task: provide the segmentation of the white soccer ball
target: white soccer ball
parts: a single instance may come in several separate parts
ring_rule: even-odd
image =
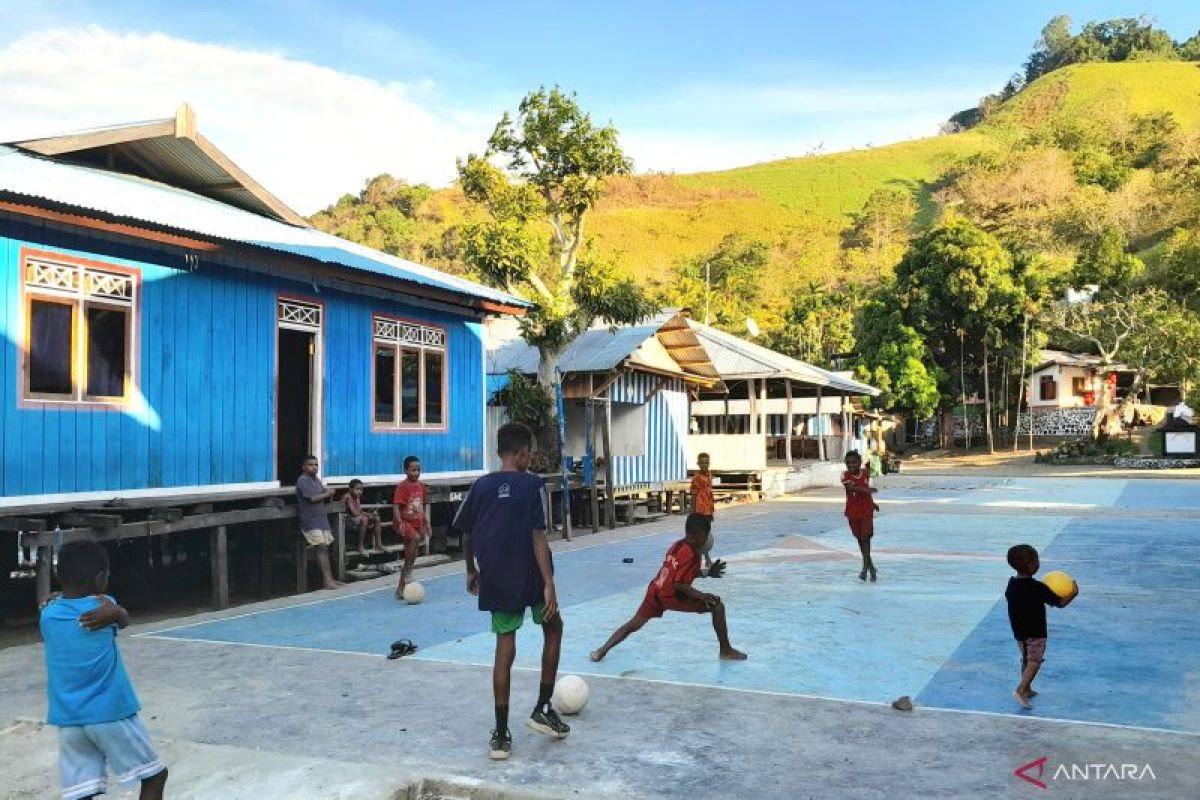
[[[566,675],[559,678],[556,682],[552,697],[552,706],[563,714],[572,715],[580,713],[586,705],[589,697],[589,690],[585,681],[577,675]]]
[[[413,582],[405,585],[403,592],[403,599],[408,604],[419,604],[424,600],[426,592],[422,584],[417,582]]]

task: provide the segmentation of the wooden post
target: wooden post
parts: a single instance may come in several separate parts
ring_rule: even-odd
[[[37,604],[39,608],[49,599],[51,591],[51,577],[53,550],[51,546],[46,545],[36,548],[36,594]]]
[[[296,587],[297,593],[305,593],[307,590],[307,566],[308,562],[307,543],[302,534],[297,539],[295,548],[296,558]]]
[[[213,607],[218,610],[227,608],[229,604],[229,580],[227,538],[227,527],[221,524],[210,531],[210,558],[212,601]]]
[[[817,431],[816,432],[818,444],[818,458],[821,462],[826,460],[826,456],[823,429],[822,404],[822,386],[818,385],[816,399],[816,412],[815,419]]]
[[[272,571],[272,546],[271,530],[274,526],[265,524],[258,532],[258,536],[260,581],[259,592],[261,599],[269,599],[271,595]]]
[[[590,473],[590,484],[588,488],[590,499],[589,515],[593,533],[597,533],[599,529],[599,499],[595,468],[595,448],[594,444],[595,436],[595,400],[589,395],[585,407],[585,424],[584,428],[586,457],[588,466],[586,471]],[[589,394],[591,388],[589,379]]]
[[[786,403],[786,464],[790,468],[793,462],[792,449],[792,440],[794,427],[793,414],[793,400],[791,383],[790,379],[785,378],[784,380]]]
[[[758,426],[758,406],[757,395],[755,389],[755,379],[752,378],[747,380],[747,392],[749,404],[749,433],[753,435],[759,433]]]
[[[605,392],[605,409],[602,446],[604,451],[605,467],[605,512],[607,527],[615,530],[616,523],[615,516],[614,475],[612,459],[611,431],[612,425],[612,410],[611,385]]]
[[[335,580],[344,581],[346,560],[345,555],[345,515],[339,512],[334,515],[333,535],[336,552],[332,565]]]
[[[569,493],[571,491],[569,483],[563,487],[561,495],[562,501],[563,533],[564,540],[571,540],[573,531],[570,509],[571,505]]]

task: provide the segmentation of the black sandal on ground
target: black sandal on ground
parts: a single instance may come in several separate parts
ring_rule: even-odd
[[[391,661],[414,653],[420,648],[408,639],[401,639],[392,643],[390,652],[387,657]]]

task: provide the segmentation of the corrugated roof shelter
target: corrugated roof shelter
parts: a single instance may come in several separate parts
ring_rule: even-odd
[[[865,446],[864,423],[850,399],[878,396],[879,390],[845,375],[831,372],[690,319],[690,324],[728,390],[723,393],[702,390],[692,409],[692,434],[689,438],[689,459],[704,451],[710,454],[715,470],[762,472],[774,461],[790,466],[795,458],[837,459],[852,446]]]
[[[600,429],[593,417],[597,405],[607,417],[611,431],[613,486],[620,490],[681,480],[687,477],[686,440],[688,433],[689,395],[701,388],[719,389],[722,382],[683,314],[670,309],[638,324],[612,327],[600,323],[574,340],[560,357],[565,403],[566,454],[587,459],[601,446]],[[510,369],[533,376],[538,370],[538,351],[523,341],[513,320],[493,320],[489,325],[488,364],[489,390],[503,390]],[[499,424],[503,415],[493,414],[493,425]]]
[[[295,480],[303,454],[317,454],[326,477],[385,480],[401,477],[403,457],[416,453],[432,478],[470,476],[486,467],[483,319],[492,314],[524,312],[526,300],[314,230],[198,133],[190,110],[183,107],[175,118],[0,145],[0,324],[5,332],[0,395],[0,505],[176,491],[274,488]]]

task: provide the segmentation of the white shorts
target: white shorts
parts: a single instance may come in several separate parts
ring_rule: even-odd
[[[112,770],[117,783],[140,781],[153,777],[165,769],[151,745],[147,729],[137,714],[123,720],[92,725],[60,727],[58,731],[60,774],[63,800],[76,800],[107,792],[107,771]]]
[[[309,546],[329,545],[333,543],[333,536],[329,530],[315,529],[316,530],[301,531]]]

